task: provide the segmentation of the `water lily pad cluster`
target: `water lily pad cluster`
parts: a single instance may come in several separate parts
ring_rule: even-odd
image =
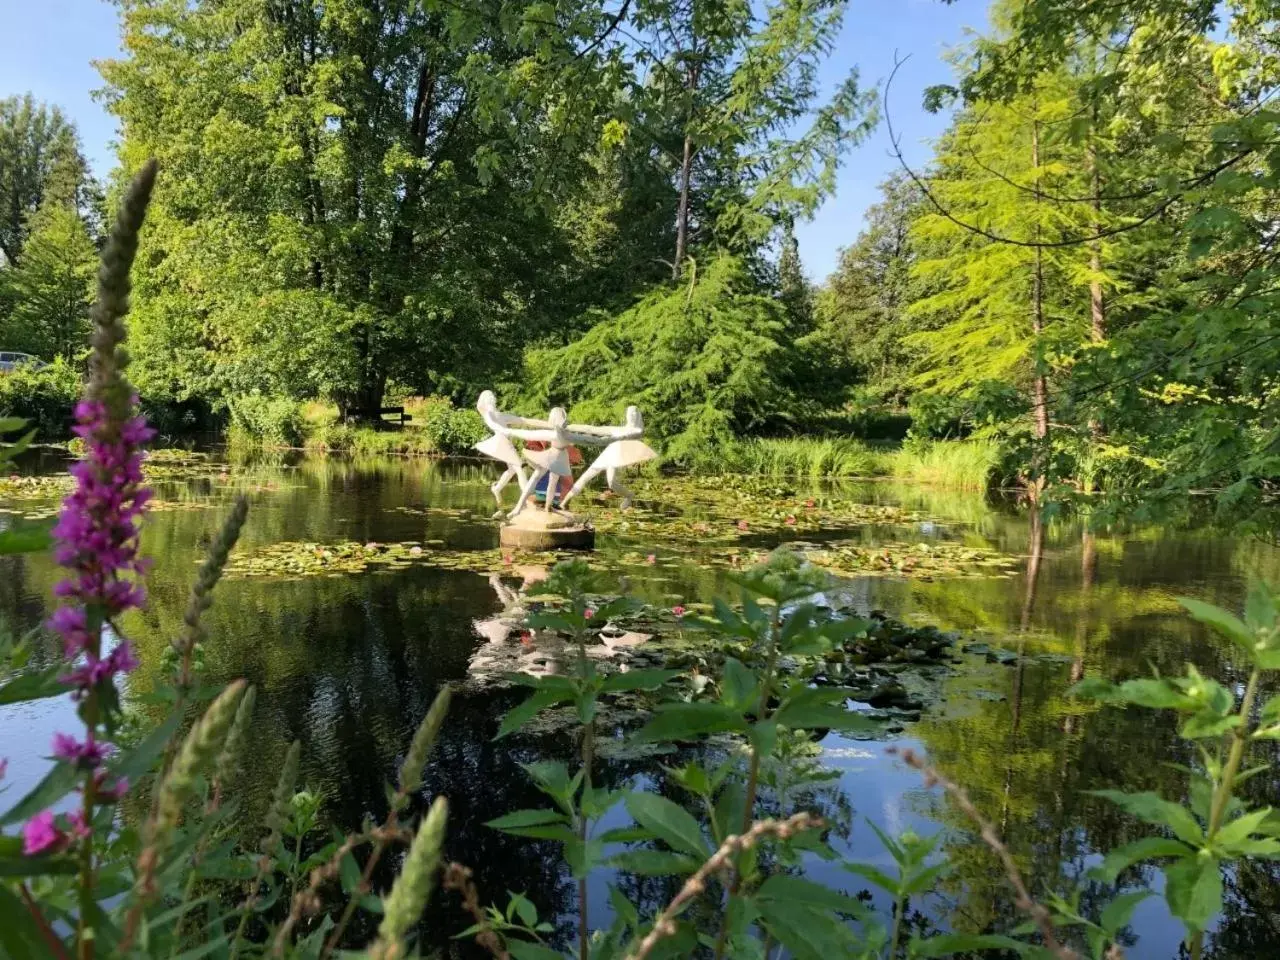
[[[373,542],[342,541],[334,543],[287,541],[267,545],[250,552],[233,555],[226,569],[226,575],[240,578],[295,579],[317,576],[341,576],[374,571],[390,571],[422,564],[444,569],[478,572],[502,572],[522,565],[551,566],[563,557],[553,552],[513,552],[500,549],[482,550],[459,550],[447,548],[442,540]],[[606,565],[598,556],[588,561],[601,568]]]
[[[1020,564],[1014,557],[988,549],[970,546],[952,541],[931,541],[915,543],[889,542],[871,546],[848,543],[839,543],[806,550],[806,555],[810,561],[838,575],[849,576],[883,575],[931,579],[941,577],[980,576],[1009,576]]]
[[[861,526],[914,524],[926,519],[925,515],[891,505],[860,502],[850,491],[816,496],[800,494],[795,488],[775,481],[741,476],[715,477],[685,477],[641,478],[635,481],[636,504],[624,511],[610,499],[602,501],[603,508],[591,510],[591,519],[599,532],[668,541],[675,540],[705,545],[731,544],[754,536],[845,530]]]
[[[40,500],[61,499],[72,489],[74,481],[67,473],[30,476],[14,474],[0,479],[0,500]]]

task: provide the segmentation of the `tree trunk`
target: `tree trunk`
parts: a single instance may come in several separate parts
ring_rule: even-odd
[[[1040,342],[1044,329],[1043,290],[1043,250],[1037,245],[1034,250],[1032,294],[1032,323],[1034,346],[1033,405],[1036,443],[1031,490],[1032,501],[1038,502],[1046,482],[1049,424],[1047,405],[1047,384],[1040,352]],[[1038,118],[1033,120],[1032,135],[1032,161],[1034,178],[1035,238],[1040,241],[1040,214],[1041,190],[1039,178],[1040,151]]]
[[[677,221],[675,258],[672,267],[672,280],[679,280],[683,263],[687,253],[687,244],[690,197],[690,183],[692,160],[692,138],[687,133],[684,140],[682,161],[680,175],[680,188]]]
[[[1107,336],[1105,304],[1101,280],[1102,263],[1101,240],[1096,238],[1090,242],[1090,289],[1091,341],[1096,344],[1103,342]],[[1098,115],[1096,101],[1093,108],[1091,129],[1087,147],[1086,158],[1089,169],[1092,195],[1092,233],[1096,236],[1102,229],[1101,177],[1098,161],[1096,137]],[[1091,416],[1088,425],[1091,436],[1096,440],[1103,436],[1104,430],[1101,421]]]
[[[698,83],[699,71],[696,62],[696,43],[689,53],[691,63],[687,72],[687,90],[689,101],[685,124],[685,132],[679,181],[679,198],[676,228],[677,232],[675,256],[672,266],[672,280],[679,280],[682,270],[683,262],[687,255],[690,209],[691,175],[694,152],[693,139],[690,129],[694,115],[694,98]]]

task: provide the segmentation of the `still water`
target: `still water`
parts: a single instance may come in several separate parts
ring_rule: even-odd
[[[933,624],[1003,652],[967,654],[937,678],[924,717],[879,742],[825,737],[822,758],[841,778],[810,800],[837,824],[838,846],[854,857],[888,865],[865,821],[893,830],[941,831],[956,868],[940,894],[918,904],[917,924],[975,929],[1011,927],[1015,910],[987,849],[970,844],[959,814],[885,751],[890,744],[922,748],[1000,827],[1034,892],[1084,875],[1102,850],[1141,836],[1144,830],[1087,791],[1118,786],[1179,796],[1180,774],[1167,764],[1185,761],[1171,723],[1150,713],[1081,705],[1064,695],[1078,678],[1180,671],[1188,660],[1229,685],[1239,679],[1223,648],[1180,614],[1175,598],[1188,595],[1237,608],[1252,576],[1280,582],[1280,551],[1265,543],[1202,530],[1132,529],[1085,533],[1076,522],[1033,523],[1013,506],[970,496],[870,485],[858,491],[869,500],[902,505],[938,520],[908,528],[858,530],[863,541],[953,539],[1014,555],[1019,560],[1009,576],[958,579],[856,578],[841,585],[845,600],[914,623]],[[443,792],[451,802],[448,856],[470,865],[483,897],[505,902],[507,890],[524,891],[567,937],[574,890],[554,845],[504,836],[482,825],[503,813],[542,802],[517,762],[574,753],[573,740],[556,732],[492,743],[499,717],[515,698],[466,686],[471,660],[514,577],[495,587],[487,575],[419,563],[403,568],[298,580],[228,579],[207,616],[206,674],[213,683],[244,676],[260,690],[246,756],[244,816],[260,817],[291,740],[302,741],[302,784],[324,796],[326,823],[345,830],[385,815],[385,792],[419,721],[442,683],[461,684],[419,802]],[[156,680],[162,650],[178,628],[192,576],[235,491],[249,492],[253,504],[239,550],[250,551],[279,541],[443,541],[450,549],[487,551],[496,545],[488,467],[468,462],[303,460],[230,467],[217,462],[157,485],[168,508],[150,516],[143,547],[157,561],[150,579],[151,607],[126,625],[143,660],[129,692],[142,693]],[[1212,957],[1255,957],[1280,952],[1280,868],[1259,868],[1228,880],[1229,910],[1212,939]],[[72,727],[70,705],[56,700],[0,710],[0,757],[9,757],[10,800],[42,776],[53,730]],[[18,630],[43,620],[57,572],[45,558],[19,558],[0,566],[0,617]],[[691,564],[675,568],[627,570],[628,589],[652,603],[709,601],[724,585],[724,574]],[[1176,957],[1181,930],[1155,898],[1137,909],[1130,958]],[[455,903],[438,897],[424,924],[424,936],[449,954],[472,955],[449,936],[466,924]],[[653,760],[616,758],[603,762],[600,779],[617,784],[661,775]],[[674,892],[666,879],[643,879],[625,889],[650,914]],[[824,880],[857,894],[856,877],[826,866],[813,868]],[[606,877],[593,892],[593,922],[608,924]],[[649,550],[644,541],[601,537],[601,550]],[[1276,797],[1275,778],[1253,781],[1260,797]],[[33,470],[62,467],[48,454]]]

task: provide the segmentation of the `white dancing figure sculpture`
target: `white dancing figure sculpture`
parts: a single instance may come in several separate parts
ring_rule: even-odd
[[[513,427],[550,427],[546,421],[530,420],[501,412],[497,407],[496,397],[492,391],[486,389],[477,400],[476,408],[486,425],[494,431],[493,435],[474,445],[474,449],[504,464],[507,469],[490,488],[495,498],[498,510],[495,516],[502,515],[501,492],[513,478],[518,479],[520,489],[525,486],[526,480],[521,457],[505,431]]]
[[[479,451],[505,464],[508,468],[491,489],[501,506],[500,493],[513,476],[520,480],[521,494],[507,518],[513,519],[520,513],[543,478],[547,477],[545,512],[549,513],[555,508],[555,493],[562,477],[573,477],[568,450],[575,445],[606,446],[602,452],[562,499],[561,508],[603,471],[610,489],[624,495],[624,506],[630,503],[630,494],[618,479],[618,470],[655,458],[657,454],[642,441],[643,423],[639,410],[633,406],[627,409],[624,423],[620,426],[569,425],[563,408],[553,408],[545,422],[499,412],[493,392],[484,391],[477,402],[477,408],[494,435],[475,446]],[[524,449],[524,456],[533,466],[533,472],[526,478],[513,439],[545,445],[541,450]]]
[[[625,412],[624,424],[620,427],[606,427],[572,426],[573,431],[615,438],[578,479],[561,501],[562,508],[603,471],[606,476],[606,482],[609,490],[623,497],[622,506],[624,510],[631,505],[632,493],[618,480],[618,472],[623,468],[636,465],[655,458],[657,454],[640,439],[643,433],[643,422],[638,406],[628,406]]]

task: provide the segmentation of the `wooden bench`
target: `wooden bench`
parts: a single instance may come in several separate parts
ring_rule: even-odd
[[[392,416],[402,426],[413,419],[411,415],[406,414],[404,406],[380,407],[376,412],[372,410],[349,409],[346,413],[346,419],[381,419],[388,415]]]

